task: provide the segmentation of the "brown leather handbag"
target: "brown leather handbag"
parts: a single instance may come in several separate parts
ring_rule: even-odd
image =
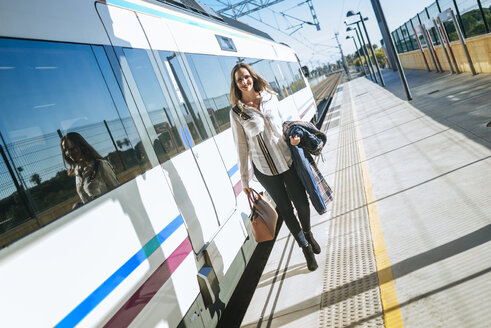
[[[263,192],[259,193],[252,188],[252,192],[249,194],[248,199],[251,210],[251,221],[253,233],[256,241],[260,242],[273,240],[275,236],[275,232],[278,215],[275,209],[270,202],[264,195]]]

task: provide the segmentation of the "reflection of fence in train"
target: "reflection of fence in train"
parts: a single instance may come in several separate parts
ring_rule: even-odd
[[[38,136],[24,139],[3,145],[6,149],[10,156],[10,163],[17,172],[17,176],[24,187],[29,188],[38,185],[42,182],[51,179],[60,171],[64,171],[63,160],[61,155],[60,142],[60,136],[55,132]],[[107,122],[107,128],[103,122],[84,126],[69,130],[72,132],[79,132],[103,157],[107,157],[110,153],[123,151],[133,147],[133,145],[139,141],[136,131],[125,131],[125,129],[119,120]],[[11,179],[7,170],[4,163],[0,169],[0,199],[6,197],[14,191],[13,184],[8,182]],[[132,132],[132,135],[127,135],[128,132]],[[114,166],[119,163],[113,163]]]
[[[37,221],[36,226],[44,224],[69,211],[78,197],[76,193],[74,178],[67,175],[62,158],[60,146],[60,131],[6,143],[2,138],[2,158],[0,162],[0,235],[30,219]],[[83,126],[69,130],[81,134],[101,155],[109,160],[113,165],[120,181],[124,182],[141,172],[140,164],[146,160],[139,137],[130,118],[116,120]]]
[[[229,118],[230,102],[229,94],[225,94],[223,95],[204,99],[204,103],[207,111],[214,126],[217,131],[223,131],[230,126]]]

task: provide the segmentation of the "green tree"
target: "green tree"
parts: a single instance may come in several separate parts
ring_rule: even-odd
[[[469,33],[470,36],[485,34],[486,34],[486,29],[484,23],[485,22],[481,22],[472,27],[471,31]]]
[[[30,179],[30,182],[35,183],[38,187],[41,183],[41,179],[39,174],[36,173],[32,175]]]
[[[467,37],[478,35],[486,33],[483,18],[479,9],[475,9],[461,15],[462,24],[465,31]],[[486,11],[485,14],[486,16]]]
[[[381,68],[385,68],[386,64],[385,57],[385,55],[382,49],[376,49],[375,51],[374,49],[377,60],[378,63]],[[375,50],[375,47],[374,48]]]

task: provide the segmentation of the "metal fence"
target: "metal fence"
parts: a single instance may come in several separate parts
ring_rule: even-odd
[[[425,39],[421,36],[414,34],[418,27],[437,17],[441,12],[451,8],[456,16],[465,38],[489,33],[491,28],[491,0],[437,0],[391,33],[398,53],[402,53],[419,49],[416,37],[419,38],[422,45],[426,45]],[[451,42],[459,39],[457,33],[453,24],[449,23],[444,23]],[[433,44],[440,44],[434,26],[429,31]]]

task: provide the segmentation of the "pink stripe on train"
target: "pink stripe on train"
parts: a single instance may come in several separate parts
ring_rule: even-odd
[[[104,327],[128,327],[130,324],[171,276],[172,274],[192,251],[192,247],[189,239],[187,237],[176,249],[152,274],[143,284],[115,314],[106,324]]]

